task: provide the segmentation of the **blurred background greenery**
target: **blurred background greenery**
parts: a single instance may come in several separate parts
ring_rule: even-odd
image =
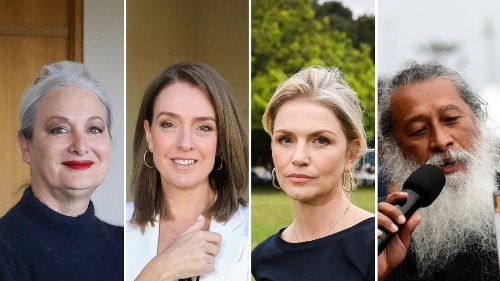
[[[375,17],[371,15],[358,16],[355,20],[351,11],[340,3],[334,1],[321,4],[316,0],[251,0],[251,134],[252,138],[251,147],[251,155],[252,167],[261,166],[269,169],[272,164],[270,152],[270,139],[263,129],[261,119],[266,106],[272,94],[279,84],[292,74],[305,67],[313,65],[322,65],[338,67],[344,74],[345,78],[358,95],[365,108],[365,128],[368,139],[369,147],[374,148],[375,124],[375,69],[374,65],[375,43]]]

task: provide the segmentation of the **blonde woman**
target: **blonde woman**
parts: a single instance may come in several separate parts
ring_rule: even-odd
[[[264,127],[271,137],[272,155],[275,167],[272,173],[274,186],[283,190],[292,199],[294,210],[294,218],[292,223],[258,245],[252,252],[252,273],[256,280],[375,280],[374,243],[374,215],[350,203],[349,195],[355,188],[353,170],[359,157],[366,151],[366,143],[362,120],[362,111],[357,96],[347,85],[338,69],[323,67],[311,67],[298,72],[280,85],[272,97],[264,113],[263,122]]]

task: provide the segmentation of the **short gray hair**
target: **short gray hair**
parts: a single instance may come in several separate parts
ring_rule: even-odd
[[[108,132],[110,133],[112,121],[111,106],[108,98],[101,85],[82,64],[68,61],[61,61],[43,67],[40,75],[35,81],[24,93],[21,102],[19,110],[20,128],[18,133],[23,135],[27,139],[31,139],[33,135],[34,124],[39,105],[43,97],[57,88],[64,87],[79,87],[88,89],[95,93],[105,108]]]

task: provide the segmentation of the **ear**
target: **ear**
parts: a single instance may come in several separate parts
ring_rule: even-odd
[[[344,171],[353,170],[356,164],[357,157],[360,149],[360,143],[358,139],[355,139],[348,144],[346,155],[346,160],[345,164]]]
[[[148,148],[152,153],[153,151],[153,146],[151,134],[151,129],[148,120],[144,120],[144,128],[145,132],[146,140],[148,144]]]
[[[26,139],[24,135],[21,133],[19,133],[18,136],[18,141],[21,151],[22,155],[22,159],[25,163],[30,164],[31,162],[30,147],[31,143],[30,140]]]

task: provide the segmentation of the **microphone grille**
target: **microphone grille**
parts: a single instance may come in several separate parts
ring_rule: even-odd
[[[438,167],[429,164],[425,164],[413,172],[407,179],[403,185],[403,190],[412,190],[420,196],[422,207],[426,207],[430,205],[438,196],[442,190],[445,184],[446,180],[445,176]]]

